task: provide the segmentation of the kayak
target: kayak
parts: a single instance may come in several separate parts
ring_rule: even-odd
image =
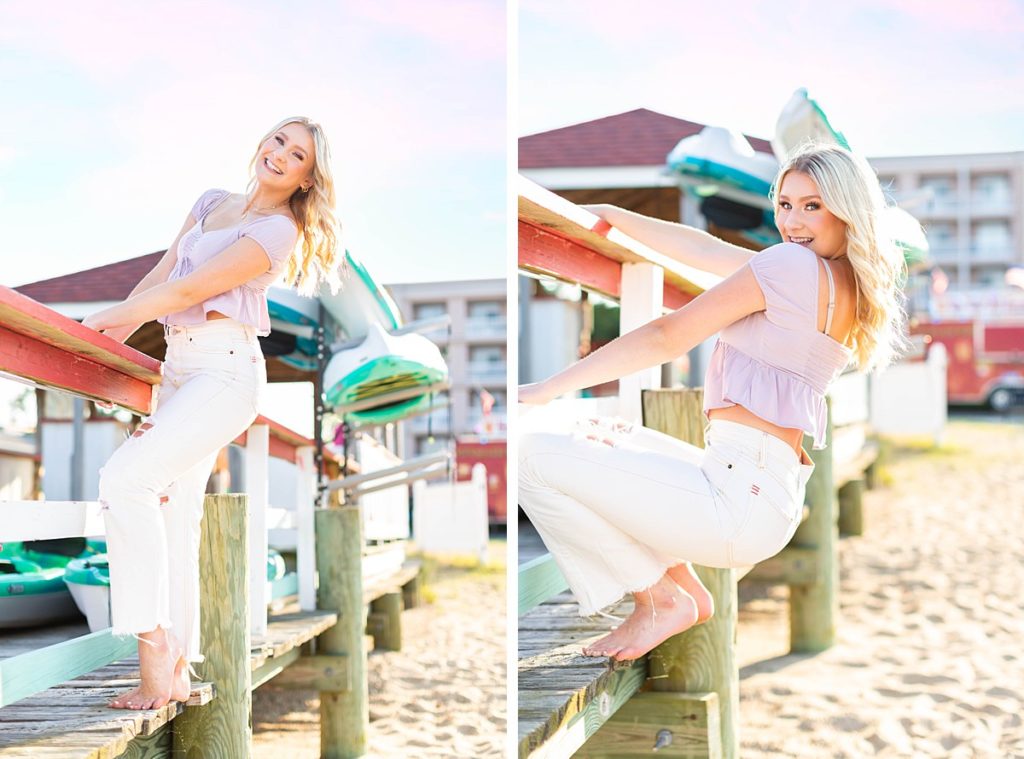
[[[45,567],[22,556],[0,556],[0,629],[27,627],[61,621],[78,616],[78,610],[63,581],[64,566]]]
[[[806,88],[799,88],[793,94],[783,108],[776,122],[775,136],[771,141],[773,151],[780,164],[785,162],[790,155],[804,143],[811,140],[838,145],[850,151],[850,146],[844,135],[833,127],[819,104],[809,96]]]
[[[92,556],[73,559],[69,562],[62,578],[77,608],[86,617],[91,633],[111,627],[109,592],[110,582],[108,557],[105,553]],[[268,550],[266,573],[268,582],[279,581],[285,576],[285,561],[279,552],[273,549]]]
[[[700,133],[681,139],[669,154],[667,160],[669,170],[674,173],[700,197],[717,196],[762,208],[768,207],[767,196],[778,169],[778,163],[773,156],[756,151],[740,132],[722,127],[707,126]]]
[[[380,324],[369,324],[367,334],[359,344],[339,351],[331,357],[324,374],[325,399],[330,406],[341,407],[378,398],[380,403],[360,411],[344,412],[345,420],[355,423],[383,423],[396,420],[432,406],[431,393],[427,388],[447,378],[448,370],[439,348],[423,335],[412,333],[397,336],[389,334]],[[397,391],[422,388],[422,393],[397,401],[389,401],[388,397]]]
[[[319,298],[328,314],[339,324],[348,339],[358,339],[367,335],[371,325],[378,325],[390,332],[402,326],[399,309],[385,289],[374,280],[362,263],[346,249],[345,260],[347,274],[338,293],[332,293],[326,283],[322,286]]]

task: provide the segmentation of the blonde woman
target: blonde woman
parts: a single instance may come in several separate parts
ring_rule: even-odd
[[[132,635],[139,640],[141,686],[109,702],[114,708],[147,709],[189,698],[191,663],[202,661],[199,636],[199,533],[206,485],[218,452],[250,426],[257,415],[260,394],[267,382],[266,367],[258,338],[271,333],[266,292],[279,279],[307,294],[317,293],[324,280],[336,285],[339,254],[334,213],[335,195],[327,140],[319,124],[298,116],[280,122],[262,138],[250,164],[250,181],[245,194],[212,188],[199,197],[166,254],[125,301],[87,317],[82,323],[124,342],[141,324],[156,319],[163,324],[167,347],[156,409],[113,454],[100,472],[99,495],[107,533],[113,635]]]
[[[593,614],[632,591],[636,605],[633,614],[609,634],[586,648],[583,653],[625,660],[642,656],[668,637],[711,617],[714,600],[692,570],[691,562],[713,567],[748,566],[774,555],[788,543],[800,521],[806,484],[815,467],[801,443],[805,434],[813,436],[812,449],[825,448],[825,391],[851,361],[862,371],[886,366],[906,343],[900,291],[905,270],[900,249],[880,231],[879,217],[885,203],[876,176],[865,161],[838,147],[808,146],[781,166],[772,189],[776,224],[784,242],[756,254],[689,227],[648,218],[609,205],[587,207],[613,226],[675,259],[725,278],[684,307],[624,335],[543,382],[520,387],[519,402],[532,405],[672,360],[719,332],[704,384],[705,450],[651,430],[607,420],[578,421],[554,431],[539,429],[522,435],[519,442],[519,501],[549,548],[579,602],[581,615]],[[544,416],[544,409],[534,409],[527,417]]]

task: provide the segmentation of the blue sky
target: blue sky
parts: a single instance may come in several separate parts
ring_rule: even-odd
[[[0,80],[5,116],[0,125],[0,223],[4,228],[2,285],[16,285],[164,249],[170,244],[196,198],[209,186],[244,191],[248,162],[262,134],[285,116],[306,115],[322,122],[330,142],[345,243],[381,282],[505,276],[506,11],[503,3],[486,0],[446,0],[444,15],[430,4],[409,0],[344,3],[315,0],[305,3],[167,1],[41,4],[17,0],[0,4]]]
[[[528,134],[642,107],[706,124],[731,127],[754,136],[771,138],[779,111],[796,88],[805,86],[857,152],[869,156],[1024,151],[1024,1],[990,0],[978,3],[925,0],[853,0],[841,4],[794,0],[783,2],[710,2],[690,0],[562,0],[519,0],[518,134]]]

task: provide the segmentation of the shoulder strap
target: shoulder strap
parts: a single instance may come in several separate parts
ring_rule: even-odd
[[[830,268],[826,260],[822,257],[820,257],[827,273],[829,289],[829,300],[827,308],[827,312],[826,321],[823,332],[827,334],[830,328],[835,304],[835,292],[833,276]]]

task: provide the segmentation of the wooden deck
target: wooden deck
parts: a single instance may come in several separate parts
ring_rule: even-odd
[[[646,660],[617,664],[606,658],[585,657],[581,653],[581,647],[611,631],[614,621],[600,616],[585,618],[578,616],[578,607],[570,592],[566,591],[519,617],[518,667],[519,706],[518,713],[518,734],[519,756],[526,757],[543,745],[543,755],[570,756],[644,683],[647,671]],[[633,609],[630,600],[620,603],[609,612],[625,618]]]
[[[125,752],[131,740],[137,736],[156,736],[160,729],[184,711],[184,705],[175,701],[160,709],[140,711],[112,709],[106,706],[109,699],[139,684],[138,657],[132,656],[0,709],[0,759],[30,759],[50,757],[66,759],[112,759]],[[253,639],[251,649],[254,688],[298,658],[300,646],[336,623],[338,616],[330,611],[281,613],[269,617],[267,635]],[[204,705],[215,698],[215,688],[209,682],[194,685],[188,705]],[[24,650],[27,637],[25,632],[18,634],[12,646],[0,640],[0,656],[5,657]],[[67,625],[61,629],[74,635],[81,634],[82,625]]]

